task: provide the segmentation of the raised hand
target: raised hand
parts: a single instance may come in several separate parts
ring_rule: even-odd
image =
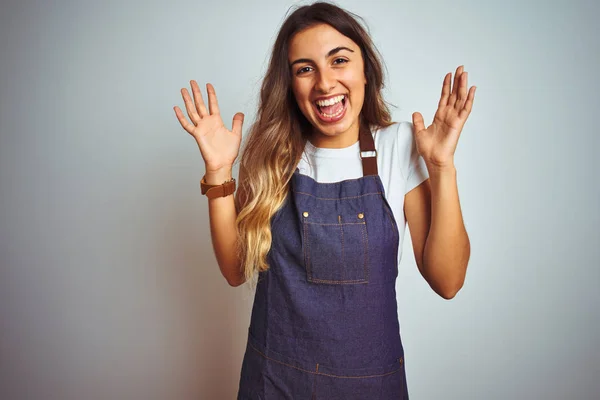
[[[242,135],[243,113],[236,113],[233,118],[232,129],[231,131],[226,128],[221,118],[216,94],[214,88],[211,84],[207,84],[208,102],[208,111],[205,105],[197,82],[192,79],[191,84],[194,101],[193,102],[186,88],[181,89],[187,113],[192,123],[188,122],[179,107],[175,106],[174,110],[179,121],[183,128],[195,138],[197,142],[206,165],[206,172],[214,172],[226,168],[231,168],[239,152]]]
[[[467,93],[468,72],[463,71],[463,66],[459,66],[456,71],[451,89],[450,84],[453,73],[448,73],[444,78],[441,97],[432,124],[426,128],[422,116],[419,112],[412,113],[414,132],[417,150],[428,166],[432,166],[438,168],[453,167],[455,152],[460,134],[472,108],[476,87],[472,86]]]

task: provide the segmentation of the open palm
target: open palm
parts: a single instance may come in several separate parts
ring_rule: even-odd
[[[468,73],[463,70],[463,66],[459,66],[456,71],[452,88],[450,86],[452,74],[448,73],[444,78],[441,97],[432,124],[426,128],[421,114],[417,112],[412,114],[414,128],[414,132],[417,150],[427,164],[437,167],[453,166],[453,158],[461,131],[472,109],[475,91],[475,86],[471,87],[467,93],[467,87]]]
[[[211,84],[207,84],[208,101],[209,109],[206,108],[197,82],[192,79],[191,84],[194,101],[191,99],[186,88],[181,90],[187,113],[192,123],[188,122],[179,107],[174,107],[176,115],[183,128],[195,138],[197,142],[206,165],[206,171],[215,171],[224,167],[228,168],[232,166],[238,155],[242,136],[242,126],[244,117],[243,113],[236,113],[233,118],[232,131],[226,128],[221,117],[215,90]]]

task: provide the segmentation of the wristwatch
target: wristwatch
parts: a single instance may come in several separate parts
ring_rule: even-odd
[[[236,182],[234,178],[226,181],[219,185],[210,185],[205,182],[205,176],[201,180],[201,193],[211,199],[219,197],[225,197],[230,195],[234,193],[236,189]]]

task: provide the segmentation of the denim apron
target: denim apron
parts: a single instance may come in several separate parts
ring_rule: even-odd
[[[364,177],[332,183],[320,183],[296,169],[290,183],[290,190],[283,206],[271,219],[272,243],[268,256],[269,270],[259,273],[239,385],[238,400],[268,400],[291,399],[297,400],[408,399],[404,363],[404,354],[400,337],[395,288],[399,239],[399,231],[391,209],[384,195],[384,188],[377,172],[376,155],[372,134],[368,131],[359,135]],[[373,157],[363,157],[363,152],[375,152]]]

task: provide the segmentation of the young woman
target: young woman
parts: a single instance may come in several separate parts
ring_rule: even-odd
[[[207,168],[201,183],[203,193],[208,195],[212,242],[220,270],[230,285],[237,286],[258,276],[246,351],[242,367],[238,399],[408,399],[398,318],[395,286],[406,222],[410,229],[417,266],[433,290],[444,298],[451,299],[463,285],[470,252],[469,240],[461,216],[453,157],[461,131],[471,110],[476,87],[467,88],[467,73],[459,66],[451,88],[452,73],[445,76],[438,108],[432,124],[426,128],[420,113],[413,113],[413,123],[393,123],[381,93],[383,85],[382,63],[368,34],[353,14],[328,3],[316,3],[296,9],[284,22],[277,37],[262,86],[257,119],[249,131],[241,159],[237,196],[231,170],[241,145],[243,114],[235,114],[231,132],[223,125],[214,88],[207,83],[208,109],[196,81],[191,81],[193,102],[186,89],[181,89],[190,123],[178,107],[173,108],[182,127],[196,139]]]

